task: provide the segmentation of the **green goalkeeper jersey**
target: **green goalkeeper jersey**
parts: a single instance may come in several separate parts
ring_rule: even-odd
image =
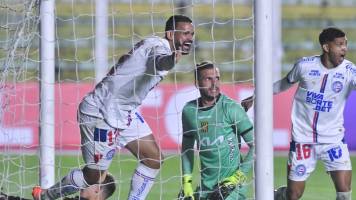
[[[188,102],[183,108],[182,117],[183,132],[182,149],[182,166],[183,174],[192,174],[194,159],[194,144],[196,143],[200,158],[201,186],[201,191],[211,191],[216,184],[225,178],[230,176],[238,169],[242,170],[245,174],[251,169],[253,158],[253,128],[252,124],[243,108],[236,102],[225,95],[221,94],[215,105],[208,108],[199,108],[199,99]],[[246,156],[242,159],[240,152],[241,136],[250,147]]]

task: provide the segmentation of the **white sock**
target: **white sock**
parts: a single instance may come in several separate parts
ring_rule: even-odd
[[[79,191],[80,189],[88,187],[88,185],[85,180],[81,169],[75,169],[71,171],[70,170],[69,174],[62,178],[62,180],[51,187],[47,190],[46,189],[45,196],[49,199],[56,199],[73,194]]]
[[[337,192],[336,200],[351,200],[351,191],[347,192]]]
[[[154,183],[155,179],[159,172],[159,169],[153,169],[148,167],[141,163],[139,163],[132,177],[131,183],[131,187],[129,195],[128,200],[144,200],[148,194]]]

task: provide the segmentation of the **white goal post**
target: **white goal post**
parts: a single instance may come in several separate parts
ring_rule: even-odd
[[[260,199],[273,200],[273,182],[274,178],[273,171],[273,139],[272,135],[273,131],[273,94],[272,90],[273,80],[272,72],[273,74],[272,61],[273,57],[272,52],[272,5],[269,1],[261,0],[256,0],[254,6],[254,25],[255,23],[254,32],[254,58],[255,58],[254,62],[255,100],[254,104],[255,108],[254,126],[255,130],[255,142],[256,150],[255,169],[256,199]]]
[[[55,184],[55,144],[54,140],[55,130],[55,80],[55,0],[42,0],[40,3],[40,72],[40,143],[40,184],[42,188],[48,188]]]

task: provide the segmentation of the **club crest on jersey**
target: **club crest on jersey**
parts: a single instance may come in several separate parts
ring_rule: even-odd
[[[332,83],[332,89],[335,93],[339,93],[341,90],[342,92],[343,86],[342,82],[338,81],[336,81]]]
[[[201,121],[200,124],[200,131],[202,132],[206,132],[204,133],[208,132],[208,121]]]
[[[306,171],[306,169],[305,165],[301,164],[299,165],[297,165],[295,170],[295,174],[298,176],[302,176],[305,175]]]

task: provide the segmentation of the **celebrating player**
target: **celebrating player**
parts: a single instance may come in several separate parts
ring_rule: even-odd
[[[254,146],[253,127],[246,113],[240,105],[225,95],[220,93],[220,76],[219,69],[209,62],[204,62],[196,66],[196,85],[200,91],[201,97],[186,104],[183,109],[182,116],[183,131],[182,152],[183,190],[180,195],[182,199],[204,199],[208,200],[231,199],[245,199],[245,195],[242,188],[248,172],[251,168],[254,154]],[[192,175],[194,160],[194,145],[196,141],[201,162],[200,166],[201,176],[200,186],[193,193],[192,180]],[[248,145],[249,149],[247,154],[243,160],[240,152],[241,136]]]
[[[137,109],[152,88],[154,88],[175,65],[182,56],[189,53],[193,43],[194,29],[191,19],[182,15],[174,15],[167,20],[165,30],[165,38],[150,37],[137,43],[131,51],[121,57],[118,62],[101,82],[96,85],[95,89],[86,96],[80,104],[78,111],[78,120],[80,124],[82,153],[86,166],[82,169],[74,169],[56,185],[47,190],[43,190],[35,199],[54,199],[71,194],[81,189],[97,183],[99,179],[108,169],[117,147],[125,147],[136,156],[139,161],[138,165],[132,177],[131,186],[128,198],[138,200],[145,199],[149,192],[160,169],[162,156],[153,136],[150,128]]]
[[[109,198],[115,191],[116,187],[114,178],[111,174],[107,174],[105,177],[104,181],[101,182],[101,184],[96,184],[81,190],[80,191],[80,196],[77,196],[73,198],[64,198],[64,200],[80,200],[78,199],[85,200],[104,200]],[[31,200],[17,196],[10,196],[5,194],[1,192],[0,196],[0,200]],[[39,188],[33,191],[34,193],[39,192],[40,192],[40,188],[36,187],[37,188]]]
[[[277,190],[275,194],[277,199],[287,199],[294,200],[302,197],[305,187],[305,183],[307,179],[314,170],[318,159],[322,160],[334,183],[337,200],[351,200],[351,165],[349,153],[347,145],[344,139],[343,113],[346,100],[351,90],[356,88],[356,66],[345,58],[347,51],[347,39],[345,34],[342,30],[331,27],[323,30],[319,36],[319,40],[323,54],[319,56],[304,57],[297,61],[293,68],[287,76],[273,85],[274,94],[287,90],[295,83],[300,82],[294,98],[292,112],[292,141],[290,144],[290,148],[288,164],[288,178],[287,187],[282,187]],[[245,101],[244,105],[248,108],[251,102]]]

